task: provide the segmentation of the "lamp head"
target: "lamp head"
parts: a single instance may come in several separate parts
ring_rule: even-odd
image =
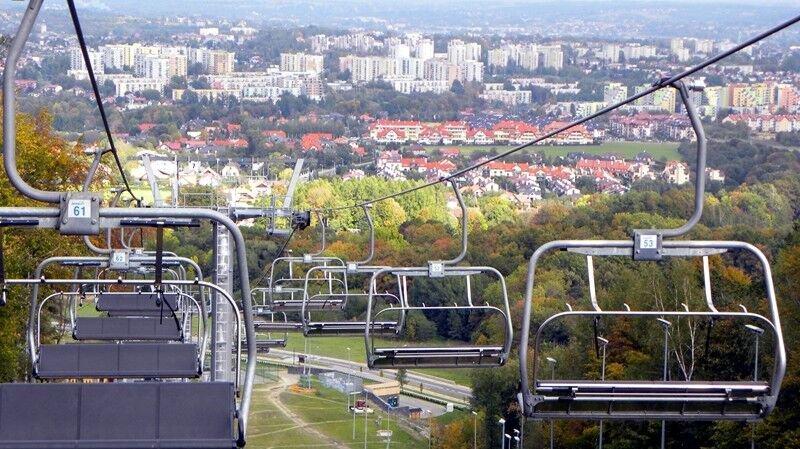
[[[551,357],[547,357],[546,359],[548,363],[553,364],[551,365],[555,365],[557,364],[557,360]]]
[[[597,337],[597,341],[604,346],[608,345],[609,342],[610,341],[605,338],[601,337]]]
[[[667,329],[671,328],[672,324],[672,323],[664,319],[660,318],[657,319],[657,320],[660,325],[664,328]]]
[[[765,332],[764,329],[753,325],[747,324],[749,325],[745,325],[745,328],[749,331],[757,335],[761,335]]]

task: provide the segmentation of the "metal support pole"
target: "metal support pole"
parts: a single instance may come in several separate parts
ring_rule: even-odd
[[[664,328],[664,352],[663,375],[663,380],[666,381],[668,380],[668,349],[669,325],[663,323],[668,323],[668,322],[660,320]],[[661,449],[665,449],[666,427],[666,421],[662,419],[661,424],[661,436],[660,445]]]
[[[368,423],[368,415],[367,411],[368,409],[367,394],[365,389],[364,393],[365,401],[364,414],[365,418],[364,423],[364,430],[365,434],[364,439],[364,449],[367,449],[367,443],[368,431],[367,427]]]
[[[606,345],[604,344],[602,348],[602,357],[601,376],[601,380],[604,381],[605,379],[606,355]],[[603,449],[603,437],[604,423],[602,418],[599,423],[599,449]]]

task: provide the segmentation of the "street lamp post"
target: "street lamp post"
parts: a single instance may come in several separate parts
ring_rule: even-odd
[[[432,443],[432,435],[433,431],[432,422],[432,411],[430,410],[426,410],[424,411],[428,414],[429,428],[429,448],[427,449],[431,449]]]
[[[760,336],[764,334],[764,329],[753,325],[747,325],[745,327],[746,329],[754,334],[755,338],[754,366],[754,372],[753,379],[756,383],[758,378],[759,346],[759,342]],[[755,449],[755,422],[751,426],[751,449]]]
[[[355,405],[356,401],[355,397],[354,396],[352,411],[353,420],[352,431],[352,440],[355,440],[356,436],[355,435],[356,415],[355,411],[356,409]],[[358,392],[351,392],[348,396],[348,404],[349,402],[349,396],[352,395],[358,394]]]
[[[507,434],[504,434],[504,446],[505,444],[505,440],[508,440],[508,449],[511,449],[511,439],[512,439],[511,435]]]
[[[513,438],[516,442],[516,449],[520,449],[520,438],[518,436],[514,436]]]
[[[477,412],[473,411],[472,412],[474,418],[473,427],[473,434],[474,432],[473,439],[473,449],[477,449]]]
[[[364,441],[364,449],[367,449],[367,445],[368,429],[367,430],[368,422],[368,413],[367,392],[365,388],[364,393],[365,400],[364,407],[364,414],[365,418],[364,423],[364,430],[365,434]]]
[[[348,403],[348,410],[349,408],[349,399],[351,391],[352,385],[352,383],[350,373],[350,367],[348,366],[347,383]],[[348,364],[349,366],[350,360],[350,354],[351,348],[347,346],[348,358]]]
[[[505,432],[505,425],[506,421],[503,417],[498,420],[498,423],[502,425],[501,436],[501,449],[505,449],[505,442],[504,438]]]
[[[606,359],[606,351],[609,341],[602,337],[597,337],[598,342],[601,344],[602,350],[601,378],[601,381],[604,381],[605,377]],[[604,423],[602,419],[599,422],[599,449],[603,449],[603,437]]]
[[[669,331],[673,323],[659,317],[657,320],[664,330],[664,350],[663,373],[663,380],[666,381],[668,380],[668,343]],[[665,449],[666,425],[666,421],[662,419],[661,424],[661,449]]]
[[[551,357],[547,357],[546,360],[551,366],[551,380],[554,380],[555,376],[555,371],[557,360]],[[549,423],[550,431],[550,449],[554,449],[554,421],[551,419]]]

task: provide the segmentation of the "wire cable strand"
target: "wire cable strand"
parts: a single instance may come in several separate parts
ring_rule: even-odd
[[[126,191],[132,196],[139,206],[141,206],[141,199],[134,194],[130,186],[117,151],[111,131],[107,116],[94,72],[92,66],[84,36],[77,11],[73,0],[67,0],[68,6],[86,68],[103,124],[108,141],[109,141],[110,151],[114,157],[115,163],[121,175]]]
[[[800,14],[755,36],[743,42],[728,50],[710,58],[684,71],[670,77],[664,77],[647,89],[643,91],[602,109],[593,114],[581,118],[528,142],[519,145],[434,181],[430,181],[405,190],[345,206],[318,209],[314,211],[322,213],[346,210],[365,206],[401,196],[458,178],[471,171],[475,170],[495,161],[506,157],[589,121],[613,111],[664,88],[671,87],[677,82],[766,38],[795,24],[800,22]]]

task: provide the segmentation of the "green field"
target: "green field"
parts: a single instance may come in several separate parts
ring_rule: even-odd
[[[677,151],[679,144],[674,142],[657,143],[653,142],[608,142],[598,145],[562,146],[536,146],[530,149],[522,150],[528,153],[542,153],[548,157],[566,156],[571,152],[583,152],[596,155],[615,153],[619,154],[626,159],[631,159],[641,152],[646,150],[654,159],[663,161],[672,160],[682,160],[682,156]],[[489,151],[494,148],[497,152],[502,152],[512,148],[512,146],[425,146],[426,150],[430,151],[443,148],[459,148],[463,154],[469,154],[478,151]]]
[[[359,363],[366,363],[366,351],[363,337],[320,337],[308,339],[308,352],[312,355],[316,355],[344,360],[348,360],[348,354],[347,347],[351,348],[350,355],[350,360]],[[435,369],[413,370],[420,373],[453,381],[459,384],[469,386],[471,382],[469,375],[471,369],[466,368],[462,369]],[[290,335],[287,343],[286,350],[301,353],[305,352],[305,344],[302,335]],[[434,344],[447,344],[447,341],[438,341]]]
[[[288,391],[281,392],[280,400],[304,421],[313,424],[316,429],[339,442],[351,447],[364,447],[364,429],[365,419],[363,415],[356,415],[355,438],[353,440],[353,415],[346,411],[346,396],[338,391],[322,387],[317,384],[314,388],[316,393],[309,395],[299,394]],[[367,448],[387,448],[386,441],[375,435],[378,429],[376,420],[381,417],[381,424],[380,429],[387,429],[386,414],[379,410],[373,414],[367,415]],[[419,439],[397,425],[397,417],[392,416],[388,423],[388,427],[393,433],[390,447],[403,448],[412,448]],[[286,447],[272,443],[273,447]],[[294,431],[295,435],[304,433]],[[293,442],[295,446],[301,443]]]
[[[249,415],[247,447],[260,449],[283,448],[298,446],[304,446],[313,447],[317,446],[324,447],[325,442],[316,436],[303,431],[298,431],[298,427],[288,418],[269,400],[267,387],[256,387],[253,391],[253,399]]]

